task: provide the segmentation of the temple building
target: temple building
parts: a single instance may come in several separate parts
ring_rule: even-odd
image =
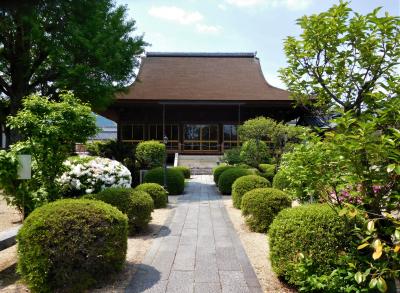
[[[168,138],[167,148],[170,153],[191,154],[218,154],[239,144],[236,127],[248,119],[260,116],[270,117],[279,121],[289,121],[301,117],[304,113],[303,109],[294,107],[294,103],[289,97],[289,92],[270,85],[265,79],[262,72],[259,60],[254,53],[158,53],[152,52],[143,57],[136,79],[126,92],[118,95],[114,103],[102,115],[118,123],[118,140],[124,142],[137,143],[141,141],[153,139],[163,141],[164,133]]]

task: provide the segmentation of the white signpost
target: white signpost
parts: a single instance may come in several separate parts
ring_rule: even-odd
[[[24,180],[31,179],[31,155],[18,155],[19,164],[18,173],[18,179]]]

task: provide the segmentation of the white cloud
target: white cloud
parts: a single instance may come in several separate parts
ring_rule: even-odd
[[[249,7],[262,6],[270,8],[284,7],[290,10],[300,10],[304,9],[308,7],[312,4],[312,0],[225,0],[226,3],[236,6],[241,7]]]
[[[152,16],[158,18],[175,22],[185,25],[201,22],[203,18],[202,14],[196,11],[192,12],[186,11],[180,8],[172,6],[162,6],[154,7],[155,6],[151,7],[148,13]]]
[[[203,24],[197,24],[196,27],[197,31],[201,33],[216,34],[220,33],[222,29],[220,26],[216,26]]]
[[[218,4],[218,8],[221,10],[225,11],[227,9],[226,5],[222,4]]]

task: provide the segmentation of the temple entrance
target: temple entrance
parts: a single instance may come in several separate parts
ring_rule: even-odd
[[[185,124],[184,128],[183,151],[190,152],[215,152],[220,150],[218,143],[219,138],[218,135],[219,131],[218,124]]]

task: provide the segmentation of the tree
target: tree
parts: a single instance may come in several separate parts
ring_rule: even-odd
[[[53,101],[46,97],[35,95],[26,97],[23,101],[23,108],[14,116],[10,116],[8,120],[10,128],[17,130],[26,139],[13,145],[10,152],[0,151],[0,161],[9,166],[8,170],[0,170],[0,187],[4,189],[6,198],[8,202],[15,205],[27,214],[36,207],[46,202],[55,200],[61,197],[57,179],[64,170],[63,163],[68,157],[76,142],[85,142],[88,137],[95,135],[97,130],[95,118],[89,106],[81,103],[71,92],[64,92],[60,94],[60,102]],[[15,179],[16,171],[15,154],[27,153],[32,155],[33,171],[32,179],[25,183]]]
[[[285,40],[284,48],[287,58],[288,66],[280,70],[280,76],[287,86],[292,95],[299,103],[316,105],[321,110],[326,111],[338,106],[344,111],[354,110],[354,114],[358,115],[376,102],[376,96],[371,94],[382,88],[387,90],[386,98],[392,98],[396,96],[392,86],[399,75],[396,71],[400,58],[400,18],[396,16],[391,16],[387,13],[383,16],[379,16],[380,7],[365,15],[358,14],[348,7],[348,2],[341,2],[335,5],[326,12],[309,16],[304,16],[297,21],[302,30],[301,38],[289,37]]]
[[[127,8],[122,6],[116,6],[112,0],[73,0],[69,1],[63,0],[46,1],[42,0],[33,1],[18,1],[14,4],[4,5],[0,8],[0,98],[6,116],[14,116],[21,107],[23,97],[36,92],[56,100],[62,89],[72,90],[77,97],[98,109],[106,106],[111,103],[114,93],[123,90],[134,75],[134,69],[138,64],[138,55],[142,53],[146,44],[140,36],[132,36],[135,29],[135,20],[126,20]],[[3,117],[0,124],[6,123]]]

